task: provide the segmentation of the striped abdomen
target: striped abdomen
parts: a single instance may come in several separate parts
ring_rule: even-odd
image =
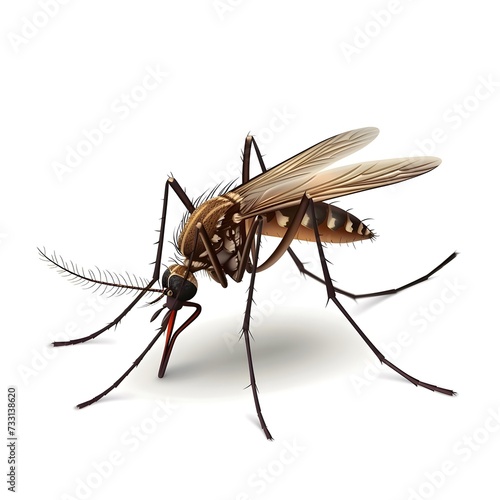
[[[318,225],[321,241],[328,243],[346,243],[370,239],[374,237],[374,233],[361,221],[350,213],[332,205],[322,202],[314,202],[315,217]],[[270,236],[283,237],[290,222],[293,218],[299,208],[295,206],[271,212],[265,214],[265,221],[263,227],[263,234]],[[315,241],[312,219],[306,213],[297,234],[296,239],[307,241]]]

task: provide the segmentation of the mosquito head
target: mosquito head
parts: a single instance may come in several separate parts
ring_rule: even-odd
[[[175,264],[168,267],[165,271],[162,278],[162,286],[166,289],[166,293],[168,297],[176,298],[183,302],[187,301],[194,297],[197,291],[198,284],[196,279],[193,274],[194,273],[188,272],[186,276],[187,268],[184,266]]]

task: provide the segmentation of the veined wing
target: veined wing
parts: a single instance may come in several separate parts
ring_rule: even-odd
[[[245,198],[248,194],[255,194],[266,188],[280,185],[285,178],[297,178],[299,183],[304,178],[309,178],[315,173],[336,161],[364,147],[377,137],[379,130],[373,127],[366,127],[342,133],[320,142],[313,146],[284,161],[266,172],[257,176],[246,183],[236,188],[232,191]]]
[[[401,182],[423,174],[437,167],[442,161],[437,157],[415,157],[413,158],[400,158],[358,163],[333,169],[310,173],[305,168],[298,174],[292,171],[282,173],[281,179],[273,179],[268,183],[266,173],[258,177],[262,180],[251,187],[252,181],[243,187],[234,191],[241,196],[240,203],[240,217],[246,218],[267,212],[297,205],[305,192],[316,202],[323,201],[366,190]]]

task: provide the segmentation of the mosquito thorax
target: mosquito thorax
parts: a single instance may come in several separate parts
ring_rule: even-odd
[[[194,297],[197,291],[198,284],[196,279],[193,274],[194,273],[188,272],[186,276],[187,268],[184,266],[175,264],[168,267],[165,271],[162,278],[162,285],[166,292],[167,296],[177,298],[182,302],[187,301]]]

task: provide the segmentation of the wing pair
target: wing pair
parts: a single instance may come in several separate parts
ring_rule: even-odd
[[[331,137],[307,149],[233,190],[237,194],[242,198],[240,204],[240,215],[245,218],[298,205],[306,192],[315,202],[323,201],[362,191],[400,182],[423,174],[439,166],[441,159],[434,157],[423,157],[403,158],[357,163],[330,170],[322,170],[328,165],[360,149],[377,137],[379,129],[371,127],[353,130]]]

